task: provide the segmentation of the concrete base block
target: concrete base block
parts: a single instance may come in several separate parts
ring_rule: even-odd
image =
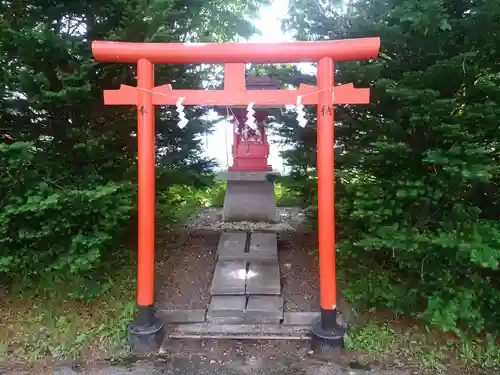
[[[277,237],[275,233],[253,232],[250,237],[249,254],[250,255],[247,259],[250,261],[278,261],[277,241]]]
[[[277,340],[281,339],[288,340],[299,340],[310,339],[311,333],[311,326],[285,326],[274,324],[229,324],[207,323],[194,323],[192,324],[182,324],[172,326],[169,334],[169,338],[211,339],[230,339],[241,340],[245,339],[266,340]]]
[[[307,325],[312,326],[320,317],[320,312],[285,312],[284,315],[283,325],[288,326],[296,326],[294,325],[305,326]]]
[[[283,319],[283,326],[312,326],[321,316],[320,312],[285,312]],[[336,318],[337,324],[344,328],[348,328],[348,325],[343,315],[338,311]]]
[[[245,250],[247,239],[247,232],[234,232],[223,232],[220,238],[217,250],[217,256],[219,261],[224,261],[245,260]]]
[[[274,193],[274,183],[269,181],[227,181],[227,189],[224,202],[222,218],[223,221],[243,221],[276,223],[278,220],[276,201]]]
[[[248,262],[278,263],[277,239],[276,233],[256,232],[251,233],[243,232],[225,232],[221,235],[217,251],[217,256],[219,261],[233,261],[244,260]],[[246,252],[246,245],[248,245],[248,252]],[[247,234],[249,235],[250,239],[247,239]]]
[[[157,313],[158,317],[167,324],[190,323],[201,323],[205,322],[205,318],[206,312],[204,309],[194,309],[190,310],[186,309],[181,309],[177,310],[159,310]]]

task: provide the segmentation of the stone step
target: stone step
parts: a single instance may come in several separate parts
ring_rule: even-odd
[[[250,295],[248,298],[245,314],[245,322],[250,323],[274,324],[279,324],[283,318],[283,309],[284,305],[282,296],[266,296]]]
[[[251,296],[255,299],[252,301],[245,296],[213,296],[207,312],[205,309],[188,309],[166,310],[161,309],[156,312],[158,316],[166,325],[201,323],[238,324],[270,324],[271,317],[275,323],[279,315],[282,326],[299,326],[297,327],[310,326],[321,318],[320,312],[283,312],[281,306],[281,297],[265,296],[270,299],[276,298],[274,301],[262,301],[259,296]],[[348,319],[339,311],[337,315],[337,324],[343,327],[348,328],[353,322]],[[275,311],[276,316],[272,315]],[[258,310],[254,307],[257,306]]]
[[[219,261],[245,260],[244,258],[246,246],[247,236],[247,232],[238,231],[240,232],[223,232],[220,238],[217,250],[217,257]]]
[[[168,338],[173,339],[189,338],[194,339],[233,339],[240,340],[244,339],[267,340],[306,340],[310,339],[311,325],[299,326],[290,326],[271,324],[230,324],[208,323],[193,323],[191,324],[184,324],[172,325],[169,331]]]
[[[226,296],[213,296],[210,303],[206,317],[207,322],[225,324],[241,324],[245,323],[266,324],[279,324],[283,319],[283,298],[279,296],[251,296],[247,297],[234,295],[235,296],[224,295]]]
[[[211,295],[244,295],[246,290],[247,262],[242,260],[240,261],[219,261],[216,266],[210,290]]]
[[[243,295],[239,296],[235,295],[222,295],[220,296],[213,296],[211,299],[206,316],[207,321],[214,323],[239,324],[244,322],[247,301],[247,297]]]
[[[249,253],[248,251],[249,256],[247,259],[250,261],[270,261],[274,260],[278,263],[277,238],[277,233],[256,232],[252,232],[250,236]]]
[[[212,296],[217,295],[281,295],[281,290],[279,263],[256,263],[243,261],[219,261],[217,264],[211,286],[210,292]]]
[[[221,236],[217,251],[218,260],[223,261],[241,260],[267,262],[278,262],[277,241],[277,237],[276,233],[257,232],[253,233],[243,232],[224,232]]]
[[[246,294],[251,295],[280,295],[281,293],[280,268],[278,263],[250,263],[248,269],[246,285]]]

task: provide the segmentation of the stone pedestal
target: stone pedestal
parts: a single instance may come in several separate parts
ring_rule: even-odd
[[[227,180],[227,189],[224,202],[223,211],[223,221],[238,221],[269,222],[274,223],[278,221],[276,201],[274,193],[274,183],[268,179],[268,175],[278,175],[278,172],[257,171],[259,172],[239,171],[229,171],[218,174],[217,180]]]

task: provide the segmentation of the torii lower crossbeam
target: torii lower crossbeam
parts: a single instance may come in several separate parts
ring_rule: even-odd
[[[97,61],[106,62],[137,63],[137,87],[122,85],[119,90],[107,90],[104,94],[105,105],[136,105],[138,113],[138,193],[139,227],[138,250],[138,318],[129,328],[130,337],[135,350],[147,351],[158,348],[165,330],[154,314],[154,268],[155,156],[154,105],[172,105],[182,98],[182,105],[244,106],[250,103],[265,106],[296,105],[299,97],[302,104],[317,104],[317,135],[318,213],[321,319],[313,328],[312,338],[313,349],[324,351],[343,347],[344,329],[337,324],[335,261],[334,184],[334,104],[364,104],[369,102],[369,89],[357,89],[351,84],[334,87],[334,61],[360,60],[377,57],[380,46],[380,38],[366,38],[350,40],[311,42],[200,44],[162,43],[133,43],[96,41],[92,43],[92,52]],[[302,85],[296,90],[247,90],[245,86],[244,63],[290,63],[295,62],[317,62],[317,86]],[[225,63],[225,86],[223,90],[197,90],[173,89],[170,85],[154,86],[154,63],[186,64],[201,63]]]

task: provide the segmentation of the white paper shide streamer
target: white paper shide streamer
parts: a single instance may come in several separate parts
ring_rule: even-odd
[[[247,126],[253,130],[257,130],[258,127],[256,123],[255,114],[255,110],[253,109],[254,103],[250,102],[247,107],[247,119],[245,123]]]
[[[178,114],[178,120],[179,118],[178,125],[180,129],[184,128],[188,123],[188,119],[187,121],[186,115],[184,110],[185,108],[182,104],[183,100],[184,102],[184,97],[181,97],[177,100],[176,105],[176,111]]]
[[[297,118],[298,124],[303,128],[305,128],[307,124],[308,121],[307,120],[305,117],[305,113],[304,106],[302,103],[302,97],[298,95],[297,100],[296,106]]]

